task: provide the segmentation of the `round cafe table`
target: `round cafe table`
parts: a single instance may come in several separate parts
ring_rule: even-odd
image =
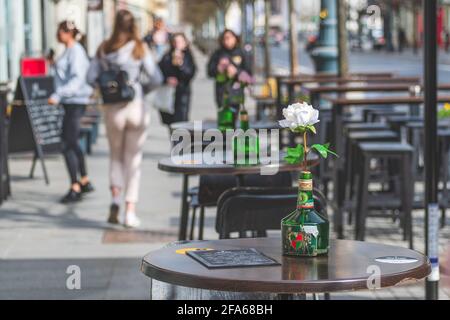
[[[243,177],[246,175],[259,174],[265,170],[269,171],[275,169],[279,172],[289,172],[302,170],[302,164],[294,165],[288,164],[284,159],[285,153],[281,152],[279,156],[279,163],[271,164],[263,164],[268,162],[261,160],[259,164],[255,165],[238,165],[223,163],[213,165],[195,162],[196,154],[184,155],[182,159],[193,159],[188,161],[176,161],[171,158],[166,158],[161,160],[158,165],[159,170],[167,172],[183,174],[182,201],[180,217],[179,240],[187,240],[187,233],[189,209],[188,195],[189,183],[189,177],[197,175],[231,175],[236,177],[236,181],[237,186],[243,186]],[[318,164],[319,159],[316,154],[310,154],[308,158],[308,166],[311,168]]]
[[[277,294],[284,298],[291,298],[295,294],[308,294],[329,293],[345,291],[368,290],[371,282],[369,278],[375,270],[379,270],[379,289],[395,286],[422,279],[429,275],[431,271],[430,263],[427,257],[415,251],[400,247],[371,243],[346,240],[335,240],[331,241],[330,253],[326,256],[311,258],[297,258],[281,256],[281,238],[260,238],[256,239],[234,239],[226,240],[186,242],[167,247],[148,254],[142,261],[141,271],[153,280],[178,286],[208,290],[244,293],[268,293]],[[209,269],[185,254],[181,254],[178,250],[198,248],[218,250],[255,249],[278,262],[280,265],[265,267],[255,267],[220,269]]]

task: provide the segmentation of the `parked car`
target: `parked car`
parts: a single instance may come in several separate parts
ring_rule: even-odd
[[[311,52],[316,46],[318,41],[318,35],[314,34],[313,35],[309,35],[307,38],[306,45],[306,50],[307,52]]]

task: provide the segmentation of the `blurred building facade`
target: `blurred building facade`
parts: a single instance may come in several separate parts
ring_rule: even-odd
[[[56,29],[59,22],[68,19],[74,21],[82,33],[86,35],[85,44],[90,54],[94,54],[100,42],[110,34],[113,26],[115,10],[123,8],[130,10],[136,16],[142,35],[149,31],[153,20],[157,15],[167,20],[169,24],[175,25],[179,23],[179,15],[178,0],[0,0],[0,82],[13,81],[20,75],[20,60],[26,56],[44,56],[51,48],[60,53],[61,49],[56,40]]]
[[[55,34],[57,25],[60,21],[67,19],[73,20],[80,29],[86,35],[85,44],[90,55],[94,54],[101,41],[111,33],[114,15],[117,9],[125,8],[135,13],[142,35],[149,31],[155,17],[162,17],[172,29],[185,31],[190,35],[192,26],[196,38],[215,39],[225,26],[242,34],[244,22],[250,30],[256,25],[256,35],[264,33],[264,2],[269,1],[271,14],[269,21],[271,29],[286,33],[289,28],[288,23],[289,9],[285,0],[0,0],[0,82],[16,79],[20,71],[20,59],[25,56],[36,55],[44,55],[50,48],[60,53],[61,49],[57,43]],[[349,6],[347,27],[352,37],[361,37],[362,33],[375,31],[383,37],[387,48],[394,50],[399,47],[399,37],[401,29],[407,46],[419,48],[422,42],[423,30],[421,0],[346,0]],[[318,33],[321,0],[295,0],[299,18],[298,31],[300,35]],[[450,31],[450,0],[440,0],[437,31],[439,45],[444,48],[446,39],[450,39],[446,34]],[[367,9],[372,5],[380,8],[380,14],[375,20],[367,16]],[[246,3],[247,16],[243,16],[242,3]],[[255,7],[255,20],[253,21],[253,3]]]

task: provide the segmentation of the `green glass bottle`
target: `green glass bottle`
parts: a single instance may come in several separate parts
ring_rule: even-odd
[[[250,129],[249,118],[248,112],[247,111],[245,107],[246,106],[242,104],[239,112],[239,116],[240,128],[241,129],[244,131],[246,131]]]
[[[297,205],[297,209],[282,221],[282,238],[283,254],[287,256],[294,256],[313,257],[327,254],[329,250],[329,221],[315,210],[313,194],[313,177],[311,172],[304,171],[300,173],[299,182],[299,192]]]
[[[222,106],[219,110],[218,113],[218,127],[220,131],[225,132],[230,129],[233,130],[235,129],[235,116],[233,110],[230,106],[229,100],[229,96],[226,92],[223,97],[223,101]]]
[[[243,136],[238,136],[233,139],[233,148],[234,154],[235,164],[242,165],[256,165],[259,161],[259,138],[256,132],[250,132],[249,116],[247,111],[244,105],[241,105],[239,116],[239,128],[243,131],[239,133]]]

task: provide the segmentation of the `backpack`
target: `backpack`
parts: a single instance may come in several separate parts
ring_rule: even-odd
[[[99,76],[98,81],[99,87],[103,101],[106,104],[123,103],[132,101],[135,97],[135,91],[130,80],[127,72],[115,66],[111,66],[105,59],[101,59],[102,61],[102,70]]]

